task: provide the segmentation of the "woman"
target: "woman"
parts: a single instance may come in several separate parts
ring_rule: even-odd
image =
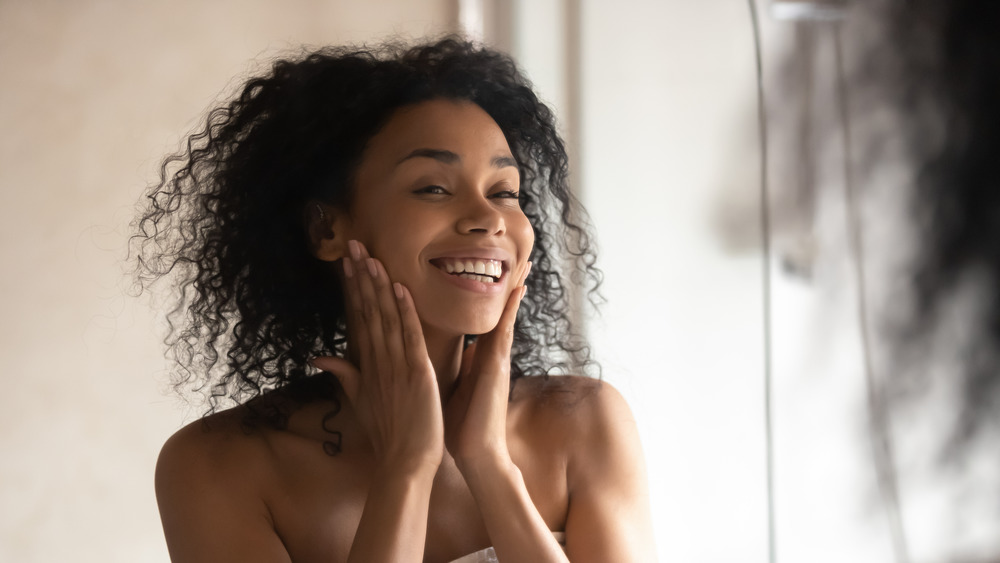
[[[157,463],[156,490],[168,546],[174,561],[480,561],[495,554],[502,561],[650,561],[653,557],[646,479],[633,418],[612,386],[580,376],[545,377],[550,370],[590,364],[588,348],[572,336],[565,283],[555,266],[570,263],[575,279],[594,290],[599,281],[588,237],[566,185],[566,155],[550,114],[508,58],[453,38],[411,49],[389,46],[374,50],[329,49],[275,64],[270,74],[249,80],[234,101],[211,112],[204,130],[190,137],[186,151],[167,159],[137,231],[139,273],[146,282],[178,269],[181,291],[169,344],[186,383],[208,392],[210,413],[169,438]]]

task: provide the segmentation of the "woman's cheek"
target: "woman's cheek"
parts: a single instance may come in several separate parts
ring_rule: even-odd
[[[516,238],[518,245],[518,249],[519,253],[523,253],[522,261],[526,261],[530,255],[533,248],[535,237],[533,228],[528,217],[521,213],[518,219],[515,223],[517,226],[517,233]]]

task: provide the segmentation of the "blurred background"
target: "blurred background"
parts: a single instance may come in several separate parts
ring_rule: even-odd
[[[769,138],[770,205],[769,254],[762,237],[755,45],[749,3],[736,0],[282,0],[33,0],[0,0],[0,254],[4,275],[0,277],[0,371],[6,383],[0,398],[0,561],[167,562],[151,480],[158,450],[168,436],[201,413],[170,393],[163,351],[163,295],[128,296],[124,265],[127,230],[145,186],[156,178],[159,162],[198,124],[203,112],[274,55],[301,47],[464,32],[512,53],[558,115],[571,150],[574,187],[590,213],[596,230],[606,303],[599,313],[580,311],[605,377],[625,394],[639,423],[649,472],[660,560],[768,562],[771,531],[775,560],[791,562],[1000,561],[1000,468],[993,426],[949,450],[963,403],[957,385],[986,285],[967,282],[950,302],[932,346],[905,367],[920,370],[919,385],[890,384],[901,368],[899,326],[908,322],[908,271],[921,249],[908,203],[918,170],[901,135],[883,135],[875,153],[867,143],[844,149],[842,97],[838,76],[852,76],[886,48],[880,0],[854,4],[758,0]],[[905,116],[876,104],[867,89],[852,129],[862,139],[899,127]],[[851,236],[863,232],[865,283],[859,286]],[[799,19],[808,3],[833,8],[819,19]],[[843,190],[852,180],[861,210],[853,215]],[[774,488],[768,489],[768,412]]]

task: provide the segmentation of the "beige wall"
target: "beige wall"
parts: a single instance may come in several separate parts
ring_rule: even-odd
[[[158,160],[173,148],[207,106],[253,58],[297,45],[359,41],[398,33],[414,37],[452,29],[457,4],[450,0],[277,0],[71,1],[0,1],[0,264],[0,373],[5,381],[0,413],[0,561],[62,561],[127,562],[168,560],[153,497],[152,478],[155,457],[165,438],[194,415],[164,390],[164,360],[158,338],[161,313],[126,295],[122,273],[125,233],[144,185],[155,176]]]

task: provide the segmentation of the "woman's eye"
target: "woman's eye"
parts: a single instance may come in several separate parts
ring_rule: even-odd
[[[431,185],[418,189],[413,193],[422,194],[432,194],[437,195],[446,194],[447,192],[443,187],[435,185]]]
[[[503,190],[493,194],[493,197],[498,198],[505,199],[503,198],[516,199],[519,197],[519,192],[512,190]]]

